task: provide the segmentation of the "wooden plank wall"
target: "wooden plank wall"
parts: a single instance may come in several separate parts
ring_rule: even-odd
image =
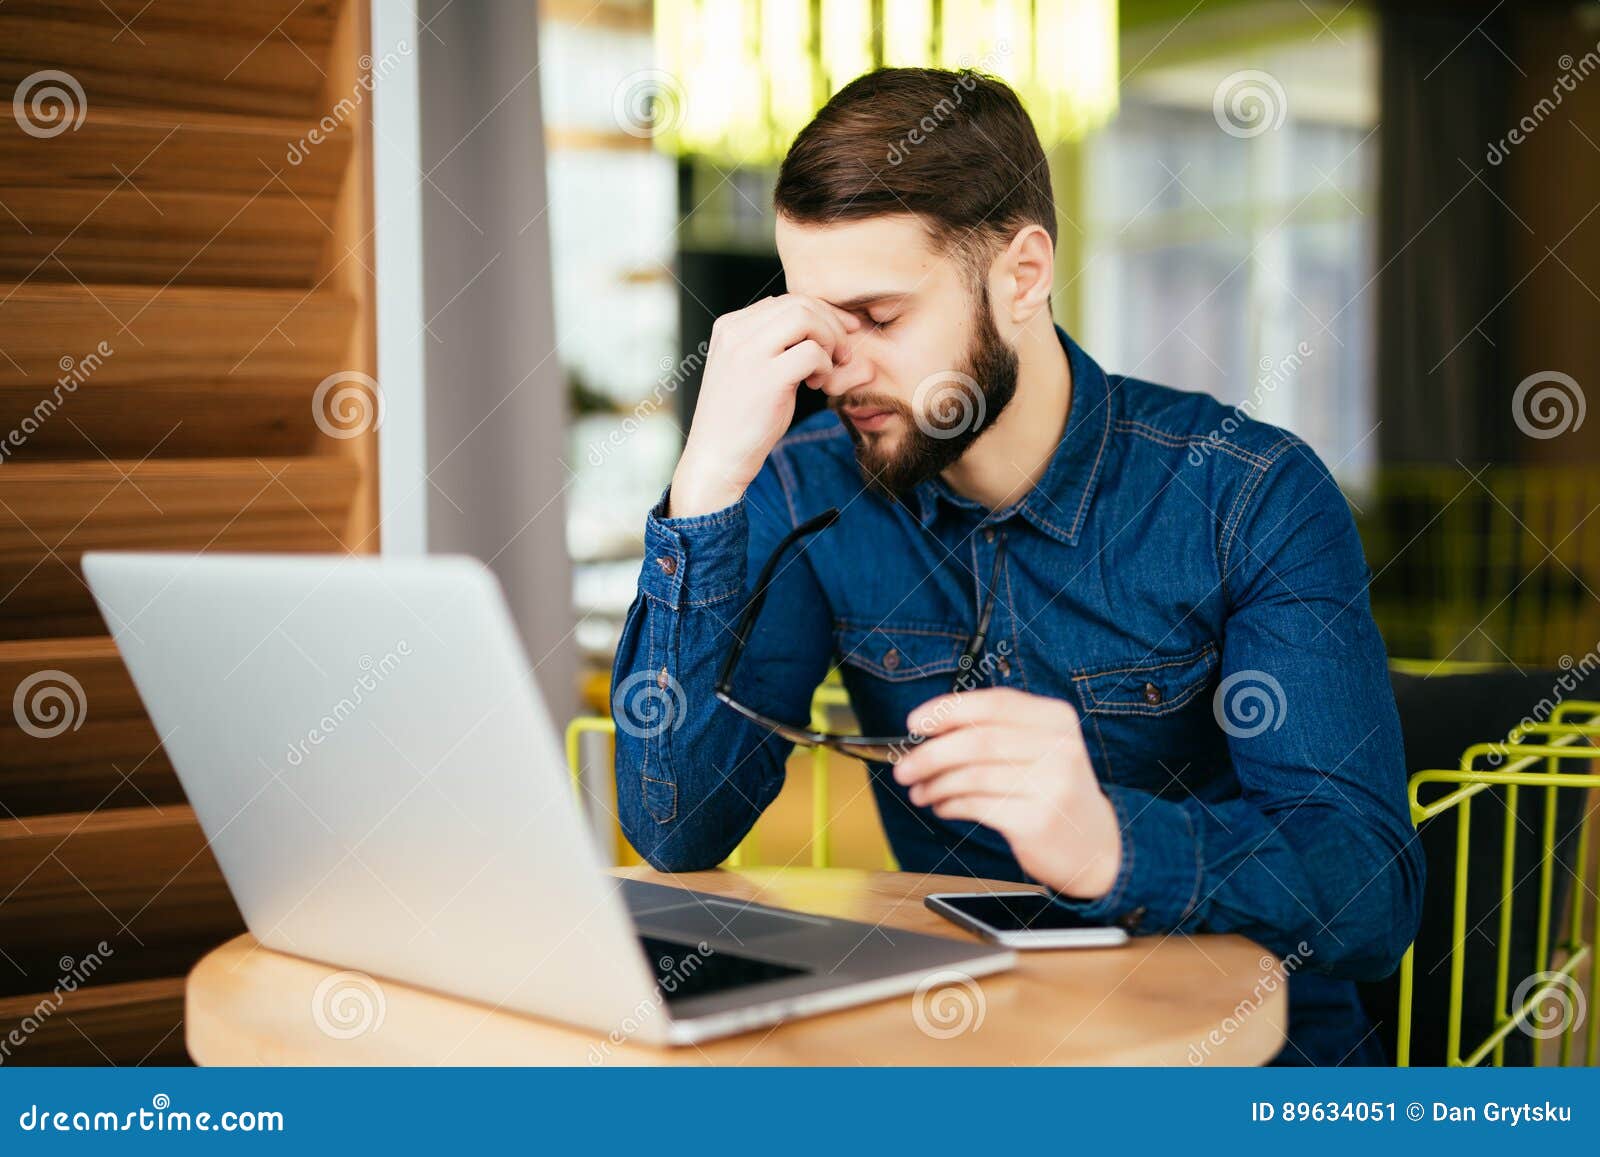
[[[86,548],[369,552],[377,548],[374,309],[366,0],[7,0],[0,13],[0,431],[0,1064],[183,1062],[182,979],[196,957],[243,926],[78,568]],[[333,399],[352,385],[368,403],[345,411]]]

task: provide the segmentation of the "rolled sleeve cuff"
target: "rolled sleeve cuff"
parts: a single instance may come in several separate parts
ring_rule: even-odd
[[[1054,901],[1095,923],[1118,924],[1134,932],[1165,932],[1179,928],[1199,903],[1202,871],[1199,836],[1186,809],[1176,802],[1117,785],[1103,785],[1116,813],[1121,837],[1121,856],[1118,873],[1108,893],[1092,901],[1051,892]]]
[[[748,529],[746,505],[743,497],[728,507],[707,514],[674,518],[667,517],[669,489],[647,515],[644,539],[645,556],[640,581],[641,593],[673,609],[707,605],[741,595],[744,589]]]

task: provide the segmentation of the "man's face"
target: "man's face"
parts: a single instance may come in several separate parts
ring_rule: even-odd
[[[870,485],[886,493],[901,494],[952,465],[994,420],[1016,391],[1017,357],[994,327],[985,292],[974,293],[956,259],[935,252],[920,222],[908,213],[821,226],[797,224],[780,215],[775,236],[789,291],[806,294],[855,314],[864,325],[848,337],[851,360],[820,378],[821,386],[852,437],[859,462]]]

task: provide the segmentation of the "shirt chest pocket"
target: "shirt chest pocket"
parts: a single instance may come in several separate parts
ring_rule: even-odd
[[[1211,713],[1211,693],[1216,681],[1220,656],[1211,642],[1182,654],[1155,654],[1075,672],[1072,680],[1083,725],[1084,737],[1101,779],[1169,795],[1179,790],[1188,766],[1213,757],[1217,732]]]
[[[841,674],[863,733],[903,734],[910,709],[952,689],[968,636],[930,624],[912,621],[871,623],[842,619],[835,622],[836,645]]]
[[[840,619],[835,625],[840,664],[891,683],[905,683],[937,676],[953,682],[966,641],[966,635],[925,624],[906,622],[871,625]]]

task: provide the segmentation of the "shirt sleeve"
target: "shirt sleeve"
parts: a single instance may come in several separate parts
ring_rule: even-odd
[[[743,497],[725,509],[692,517],[669,518],[667,493],[645,519],[645,555],[636,596],[624,626],[613,667],[612,714],[616,725],[617,809],[625,836],[648,862],[661,870],[684,871],[713,867],[728,855],[781,790],[790,743],[727,708],[716,697],[715,681],[734,641],[734,629],[763,561],[794,524],[780,481],[770,461]],[[779,567],[733,681],[738,700],[784,721],[805,722],[814,688],[826,674],[832,639],[827,603],[804,556],[796,554]]]
[[[1384,648],[1366,598],[1370,576],[1350,512],[1333,478],[1303,443],[1288,437],[1276,458],[1245,479],[1238,518],[1221,526],[1219,560],[1229,607],[1213,714],[1225,734],[1242,796],[1221,802],[1165,798],[1121,785],[1105,785],[1123,836],[1120,868],[1107,895],[1090,901],[1057,895],[1057,901],[1092,919],[1123,924],[1145,932],[1232,932],[1246,935],[1282,956],[1295,952],[1306,969],[1354,979],[1377,979],[1392,973],[1419,926],[1424,863],[1406,803],[1403,750]]]

